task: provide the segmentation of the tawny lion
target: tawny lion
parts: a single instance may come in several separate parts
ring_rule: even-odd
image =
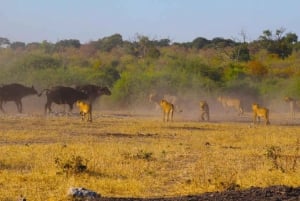
[[[210,120],[209,109],[208,103],[205,101],[200,101],[200,116],[202,121],[208,121]]]
[[[79,108],[81,117],[82,117],[82,121],[87,120],[85,121],[92,122],[92,105],[89,103],[87,103],[81,100],[78,100],[76,103],[77,107]]]
[[[255,103],[252,104],[253,116],[253,123],[255,124],[257,122],[259,123],[260,122],[260,118],[263,117],[265,121],[265,124],[268,125],[270,124],[269,117],[269,109],[262,107],[259,106],[259,104]]]
[[[160,101],[160,105],[163,113],[163,119],[164,123],[166,121],[173,121],[174,107],[174,105],[163,99]]]
[[[179,104],[180,101],[179,101],[177,96],[168,94],[160,94],[156,92],[151,92],[153,93],[150,93],[149,97],[149,101],[150,103],[154,103],[155,104],[155,108],[156,110],[159,109],[160,105],[160,102],[162,99],[167,101],[168,102],[173,104],[176,109],[176,111],[182,112],[182,108],[181,110]]]
[[[296,111],[300,109],[300,106],[299,101],[298,101],[291,97],[287,96],[285,98],[284,96],[284,101],[288,103],[289,103],[291,117],[294,118],[295,118],[296,112]]]
[[[238,111],[238,115],[241,116],[244,112],[244,111],[242,107],[241,100],[236,98],[233,98],[225,96],[219,96],[217,100],[222,104],[223,108],[227,111],[230,109],[228,108],[233,108]]]

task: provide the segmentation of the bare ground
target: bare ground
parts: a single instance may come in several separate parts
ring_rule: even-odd
[[[286,186],[269,186],[271,187],[263,188],[253,187],[249,189],[245,190],[231,190],[223,192],[219,192],[207,193],[196,195],[192,195],[177,197],[173,197],[163,198],[165,197],[157,198],[114,198],[102,197],[97,201],[300,201],[300,187],[294,188]]]
[[[173,197],[160,197],[148,198],[126,197],[101,197],[96,201],[199,201],[261,201],[300,201],[300,187],[278,186],[271,186],[266,188],[254,187],[244,190],[229,190],[222,192],[210,192],[202,194],[194,195],[189,195]],[[272,119],[272,123],[279,125],[290,126],[299,126],[300,117],[292,121],[286,117],[284,120],[278,120],[275,118]],[[226,116],[226,121],[243,122],[243,123],[247,122],[251,123],[251,115],[247,115],[237,121],[235,116],[231,119]],[[223,115],[214,115],[213,122],[223,122],[224,120]],[[9,107],[6,109],[13,113],[16,113],[15,105],[11,103],[7,105]],[[40,110],[34,111],[29,110],[35,114],[42,114],[44,110]],[[189,117],[185,117],[185,118],[189,120]],[[34,102],[29,102],[32,104]]]

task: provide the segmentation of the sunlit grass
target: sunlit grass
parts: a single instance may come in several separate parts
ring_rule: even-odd
[[[15,200],[21,193],[29,200],[66,200],[66,193],[69,187],[79,186],[94,190],[105,196],[133,196],[140,197],[171,196],[203,193],[209,191],[220,191],[232,188],[248,188],[252,186],[265,186],[281,184],[296,186],[300,186],[300,148],[299,139],[300,127],[275,125],[267,126],[250,126],[250,123],[222,123],[182,122],[163,123],[160,117],[146,117],[130,115],[108,115],[96,115],[93,123],[81,122],[79,117],[63,117],[23,116],[19,117],[5,116],[0,116],[0,186],[0,200]],[[56,159],[66,162],[78,155],[87,162],[87,169],[81,173],[67,172],[55,163]],[[279,158],[275,162],[265,154],[273,147],[280,148]],[[280,164],[275,168],[276,163]]]

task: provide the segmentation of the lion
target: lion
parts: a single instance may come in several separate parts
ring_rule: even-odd
[[[158,110],[160,106],[160,102],[162,99],[167,101],[168,102],[173,104],[176,109],[176,111],[182,112],[183,111],[180,106],[179,102],[180,102],[178,97],[174,95],[158,93],[157,92],[153,92],[149,94],[149,103],[151,103],[155,104],[155,110]]]
[[[252,104],[253,116],[253,121],[254,125],[258,120],[258,124],[260,122],[260,118],[263,117],[265,120],[265,124],[268,125],[270,124],[269,117],[269,109],[262,107],[259,106],[259,104],[255,103]]]
[[[231,108],[233,108],[238,111],[238,115],[241,116],[244,112],[244,111],[241,104],[241,100],[236,98],[232,98],[227,96],[219,96],[217,99],[222,105],[225,110],[227,111]]]
[[[298,101],[291,97],[287,96],[285,98],[284,96],[284,101],[288,103],[289,103],[291,117],[294,118],[295,118],[296,112],[296,111],[300,109],[300,105],[299,101]]]
[[[160,105],[163,113],[163,119],[164,123],[166,121],[173,121],[174,105],[163,99],[160,101]]]
[[[92,106],[91,104],[81,100],[78,100],[76,103],[77,107],[79,108],[81,117],[83,122],[86,118],[86,121],[91,122],[92,122]]]
[[[202,121],[208,121],[210,120],[209,109],[208,103],[205,101],[200,101],[200,116]]]

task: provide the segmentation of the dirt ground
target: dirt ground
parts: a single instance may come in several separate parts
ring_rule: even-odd
[[[199,201],[197,200],[204,201],[300,201],[300,187],[296,187],[294,188],[286,186],[271,186],[266,188],[253,187],[249,189],[245,190],[230,190],[222,192],[213,192],[196,195],[191,195],[175,197],[166,197],[144,198],[137,198],[107,197],[102,197],[97,200],[100,201]],[[25,106],[27,103],[27,107],[25,109],[25,113],[29,112],[29,110],[31,114],[44,114],[43,105],[45,100],[42,101],[38,99],[30,100],[25,98]],[[274,115],[271,119],[271,124],[294,126],[300,126],[300,116],[293,120],[290,119],[287,113],[284,113],[284,118],[278,118]],[[252,121],[252,117],[250,113],[237,120],[236,116],[232,115],[228,117],[226,114],[226,121],[243,122],[249,122],[249,126]],[[8,112],[13,114],[17,113],[14,103],[9,103],[5,106]],[[212,122],[223,122],[224,120],[223,116],[219,114],[213,114]],[[191,116],[183,116],[186,114],[180,114],[178,118],[182,118],[186,120],[195,120],[197,115]],[[62,109],[62,107],[53,105],[54,109]],[[33,105],[37,105],[40,107],[30,107]],[[33,111],[32,108],[36,108]]]
[[[221,192],[210,193],[206,193],[198,195],[192,195],[179,197],[163,198],[110,198],[102,197],[97,201],[300,201],[300,187],[295,188],[284,186],[270,186],[272,187],[263,188],[253,187],[247,190],[240,191],[236,190]]]

